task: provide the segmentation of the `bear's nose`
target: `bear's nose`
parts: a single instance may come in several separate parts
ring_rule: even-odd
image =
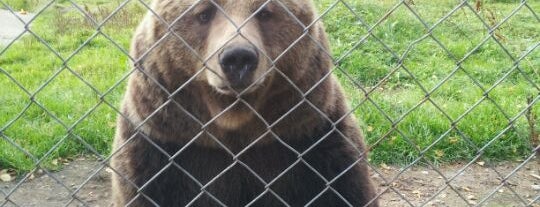
[[[253,48],[249,47],[228,47],[223,50],[219,57],[220,64],[224,73],[230,84],[234,88],[244,88],[248,86],[253,75],[253,71],[257,68],[258,62],[258,55],[257,51]]]

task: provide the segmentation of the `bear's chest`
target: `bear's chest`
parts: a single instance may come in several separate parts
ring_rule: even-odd
[[[183,148],[179,146],[161,145],[163,151],[157,149],[153,146],[142,147],[148,156],[140,157],[138,161],[141,167],[138,172],[145,175],[140,177],[136,184],[145,187],[141,190],[161,206],[184,206],[190,203],[196,206],[244,206],[250,203],[261,204],[256,206],[284,206],[281,200],[286,200],[289,205],[296,206],[304,205],[326,189],[326,182],[318,170],[329,164],[322,161],[320,152],[314,155],[308,154],[305,158],[299,159],[297,154],[281,144],[277,143],[263,147],[255,147],[233,155],[224,150],[208,149],[203,147],[191,146]]]

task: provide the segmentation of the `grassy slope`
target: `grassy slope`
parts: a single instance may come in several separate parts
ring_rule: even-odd
[[[323,18],[330,36],[334,54],[341,69],[336,70],[350,98],[370,144],[376,144],[372,149],[371,160],[375,162],[396,163],[408,163],[419,156],[419,152],[443,135],[441,140],[425,153],[428,159],[437,162],[447,162],[471,159],[477,152],[477,147],[481,147],[508,126],[507,116],[512,117],[525,108],[527,96],[537,96],[540,92],[520,74],[515,71],[489,93],[490,100],[483,101],[457,123],[456,128],[447,133],[452,123],[438,108],[442,109],[454,121],[484,96],[481,87],[487,90],[510,70],[513,62],[495,41],[489,40],[461,64],[464,70],[459,70],[439,87],[441,83],[456,66],[455,62],[474,48],[487,34],[486,29],[475,15],[468,9],[461,9],[433,30],[433,36],[449,50],[451,57],[432,39],[428,38],[411,45],[426,33],[425,27],[403,5],[371,32],[395,52],[390,52],[373,37],[368,37],[365,42],[349,53],[354,44],[367,33],[360,20],[372,26],[393,6],[395,1],[381,0],[358,1],[348,0],[348,6],[363,19],[356,18],[341,2]],[[0,129],[11,123],[3,133],[39,159],[70,132],[66,141],[62,142],[42,164],[49,167],[52,159],[72,156],[82,153],[91,153],[77,138],[81,138],[99,152],[104,154],[108,152],[114,129],[115,111],[101,100],[116,106],[124,88],[124,81],[116,84],[128,71],[126,55],[101,33],[89,41],[97,30],[77,10],[69,10],[61,0],[57,5],[49,8],[34,21],[32,30],[52,48],[47,48],[34,36],[28,35],[4,51],[0,50],[0,105]],[[518,57],[539,41],[540,22],[523,8],[497,31],[501,42],[514,57]],[[518,158],[530,153],[529,130],[525,117],[520,117],[512,128],[486,149],[484,158],[497,160]],[[109,20],[101,30],[127,51],[131,32],[144,11],[138,3],[129,3],[116,17]],[[456,5],[455,0],[438,1],[416,1],[412,8],[431,26]],[[33,160],[0,137],[0,168],[11,167],[23,170],[32,169]],[[491,20],[500,21],[516,7],[516,3],[486,2],[480,15],[489,25]],[[520,70],[535,84],[540,86],[540,49],[536,49],[520,63]],[[102,3],[88,0],[82,2],[81,7],[86,8],[101,22],[119,3]],[[11,0],[6,2],[15,9],[31,10],[36,1]],[[1,72],[6,72],[29,91],[40,105],[31,104],[29,96]],[[403,64],[407,70],[400,68],[385,78],[398,64],[408,47],[409,51]],[[429,100],[410,111],[425,98],[422,87],[429,91],[436,87]],[[318,0],[318,8],[328,8],[333,0]],[[540,2],[529,2],[535,11],[540,11]],[[73,52],[87,40],[88,44],[73,56]],[[59,73],[46,87],[42,87],[54,73]],[[366,103],[362,90],[372,91]],[[536,103],[533,109],[540,118],[540,104]],[[400,119],[394,131],[388,118],[394,121]],[[63,68],[62,59],[68,59],[67,68]],[[80,80],[77,76],[84,78],[87,83]],[[15,119],[23,110],[22,117]],[[51,49],[60,55],[55,56]]]
[[[394,51],[395,55],[388,51],[376,38],[370,37],[339,64],[350,76],[340,75],[355,106],[364,100],[363,93],[357,86],[374,91],[369,95],[374,104],[365,101],[354,113],[363,121],[366,136],[371,144],[386,136],[372,151],[372,160],[379,162],[408,162],[417,158],[420,152],[442,136],[441,140],[425,153],[428,159],[438,161],[468,160],[476,155],[478,147],[482,147],[500,133],[510,123],[506,117],[514,117],[527,106],[526,96],[538,96],[539,91],[518,72],[513,72],[501,83],[488,93],[491,99],[483,101],[464,117],[459,118],[482,98],[484,93],[506,74],[513,65],[513,61],[496,42],[490,39],[460,65],[464,68],[459,70],[447,81],[443,81],[456,67],[456,62],[462,59],[487,36],[487,29],[469,8],[460,9],[433,30],[433,38],[420,39],[428,30],[405,6],[401,6],[371,32]],[[347,54],[353,44],[367,33],[360,20],[372,26],[394,5],[394,1],[349,1],[349,5],[362,19],[357,18],[342,4],[338,4],[325,20],[336,58]],[[522,9],[496,32],[501,42],[516,59],[540,41],[540,22],[527,9]],[[526,118],[520,117],[515,125],[486,149],[484,159],[509,159],[531,153]],[[457,1],[417,1],[412,7],[430,28],[455,7]],[[497,22],[507,16],[518,4],[486,2],[479,15],[489,25],[492,18]],[[537,87],[540,83],[540,52],[538,48],[520,63],[520,69]],[[426,96],[426,91],[436,90],[429,96],[433,103],[428,101],[413,110]],[[400,67],[386,79],[384,78],[399,65],[398,61],[405,54],[404,67]],[[456,128],[451,131],[451,122],[459,119]],[[539,3],[529,3],[537,12],[540,7]],[[392,121],[401,120],[396,126],[396,130],[392,130]],[[536,114],[540,113],[540,107],[537,102],[534,107]],[[436,39],[447,48],[448,53],[438,45]],[[330,3],[324,2],[320,5],[327,8]],[[383,84],[377,84],[384,79]]]

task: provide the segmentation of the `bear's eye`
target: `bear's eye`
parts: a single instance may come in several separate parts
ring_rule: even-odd
[[[200,23],[205,24],[211,21],[214,15],[214,9],[210,8],[209,8],[198,14],[198,19]]]
[[[257,14],[257,18],[260,20],[263,21],[269,20],[272,16],[272,12],[265,8],[261,9]]]

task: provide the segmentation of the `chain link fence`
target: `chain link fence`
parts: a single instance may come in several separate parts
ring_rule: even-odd
[[[306,30],[319,21],[324,21],[334,51],[322,51],[331,56],[334,66],[325,78],[337,75],[351,101],[349,115],[359,118],[370,153],[369,167],[377,188],[377,197],[382,206],[540,206],[540,163],[536,156],[540,149],[538,118],[540,111],[540,18],[538,14],[540,3],[533,1],[451,1],[432,2],[412,0],[389,1],[315,0],[319,13],[313,24],[301,25]],[[130,0],[111,2],[77,1],[0,1],[3,11],[21,26],[12,38],[0,42],[0,130],[0,174],[2,181],[0,188],[0,206],[109,206],[109,175],[119,173],[108,164],[117,151],[110,152],[116,116],[126,117],[118,106],[128,78],[138,70],[127,62],[139,61],[129,55],[129,43],[134,27],[147,11],[153,12],[150,1]],[[214,180],[228,172],[227,168],[206,184],[195,179],[202,191],[193,201],[206,194],[223,206],[222,202],[205,190]],[[269,187],[273,182],[267,182],[252,171],[265,187],[264,193],[280,197]],[[273,3],[282,6],[290,17],[294,15],[281,0],[268,0],[263,5]],[[322,114],[306,97],[309,93],[296,88],[304,98],[302,102],[310,105]],[[212,124],[224,111],[207,122],[193,117],[203,127]],[[174,158],[181,152],[170,154],[156,144],[152,144],[165,155]],[[253,145],[236,154],[221,145],[234,159]],[[161,86],[170,97],[182,90],[182,86],[172,92]],[[287,146],[303,163],[302,155],[308,152],[298,152]],[[277,136],[271,129],[275,123],[266,123],[269,133]],[[328,186],[333,182],[318,174]],[[246,164],[236,159],[231,166]],[[0,30],[8,31],[8,25],[0,25]],[[239,96],[237,102],[249,104]],[[170,30],[168,34],[183,39]],[[305,33],[301,38],[314,38]],[[273,72],[280,73],[278,68],[272,67]],[[87,68],[102,68],[94,72]],[[355,163],[367,161],[362,157]],[[182,168],[171,161],[173,167]],[[323,191],[336,191],[329,187]],[[153,139],[144,136],[151,144]],[[244,24],[238,24],[239,32]],[[210,136],[219,143],[218,137]]]

